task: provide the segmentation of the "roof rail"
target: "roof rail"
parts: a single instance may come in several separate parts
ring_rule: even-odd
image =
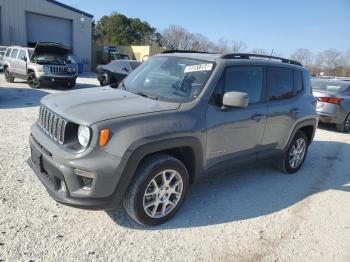
[[[186,50],[165,50],[167,51],[163,51],[162,54],[178,53],[192,53],[207,54],[217,54],[215,53],[208,52],[202,51]]]
[[[229,54],[225,54],[220,57],[223,59],[248,59],[256,57],[257,58],[264,58],[268,59],[279,60],[283,63],[291,64],[300,66],[304,66],[301,63],[294,60],[284,58],[280,57],[265,55],[256,54],[244,53],[231,53]]]

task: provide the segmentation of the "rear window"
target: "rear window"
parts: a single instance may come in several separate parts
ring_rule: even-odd
[[[349,85],[350,84],[336,81],[334,81],[316,80],[312,79],[314,80],[311,80],[312,89],[315,90],[320,90],[327,91],[333,93],[341,93],[349,89]]]
[[[17,58],[18,50],[19,49],[13,49],[12,53],[11,51],[11,56],[9,57],[13,58]]]
[[[12,49],[10,48],[9,47],[6,51],[5,56],[8,57],[9,57]]]

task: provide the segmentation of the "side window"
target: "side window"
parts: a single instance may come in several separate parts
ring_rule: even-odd
[[[294,86],[296,94],[298,94],[302,92],[303,90],[303,81],[302,72],[297,70],[295,71],[294,72]]]
[[[13,49],[12,53],[11,51],[11,56],[9,57],[13,58],[17,58],[18,50],[19,49]]]
[[[221,77],[210,99],[210,103],[220,107],[222,106],[222,100],[224,93],[232,91],[243,92],[248,93],[249,97],[249,104],[252,104],[261,102],[262,93],[263,87],[263,68],[256,66],[235,66],[227,68]]]
[[[286,68],[272,67],[268,69],[268,100],[271,101],[287,99],[293,97],[293,70]]]
[[[12,49],[10,48],[9,47],[6,51],[5,56],[8,57],[9,57]]]
[[[25,50],[20,50],[19,52],[19,56],[18,57],[20,60],[27,61],[27,54]]]
[[[243,67],[232,67],[227,69],[225,74],[224,89],[224,93],[232,91],[243,92],[248,93],[249,97],[249,103],[252,104],[257,103],[261,101],[262,90],[263,86],[263,69],[260,67],[247,66]]]

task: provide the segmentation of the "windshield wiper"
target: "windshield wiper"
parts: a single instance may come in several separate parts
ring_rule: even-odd
[[[124,81],[121,81],[118,86],[118,87],[121,86],[125,91],[126,89],[126,87]]]
[[[146,97],[154,100],[158,100],[158,97],[143,93],[144,92],[139,91],[137,92],[131,92],[138,95],[139,95],[143,97]]]

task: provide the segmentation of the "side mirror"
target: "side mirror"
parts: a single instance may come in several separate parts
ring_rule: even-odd
[[[230,92],[226,92],[223,97],[223,105],[226,107],[237,107],[244,108],[248,106],[249,102],[249,96],[248,94],[243,92],[238,92],[232,91]]]

